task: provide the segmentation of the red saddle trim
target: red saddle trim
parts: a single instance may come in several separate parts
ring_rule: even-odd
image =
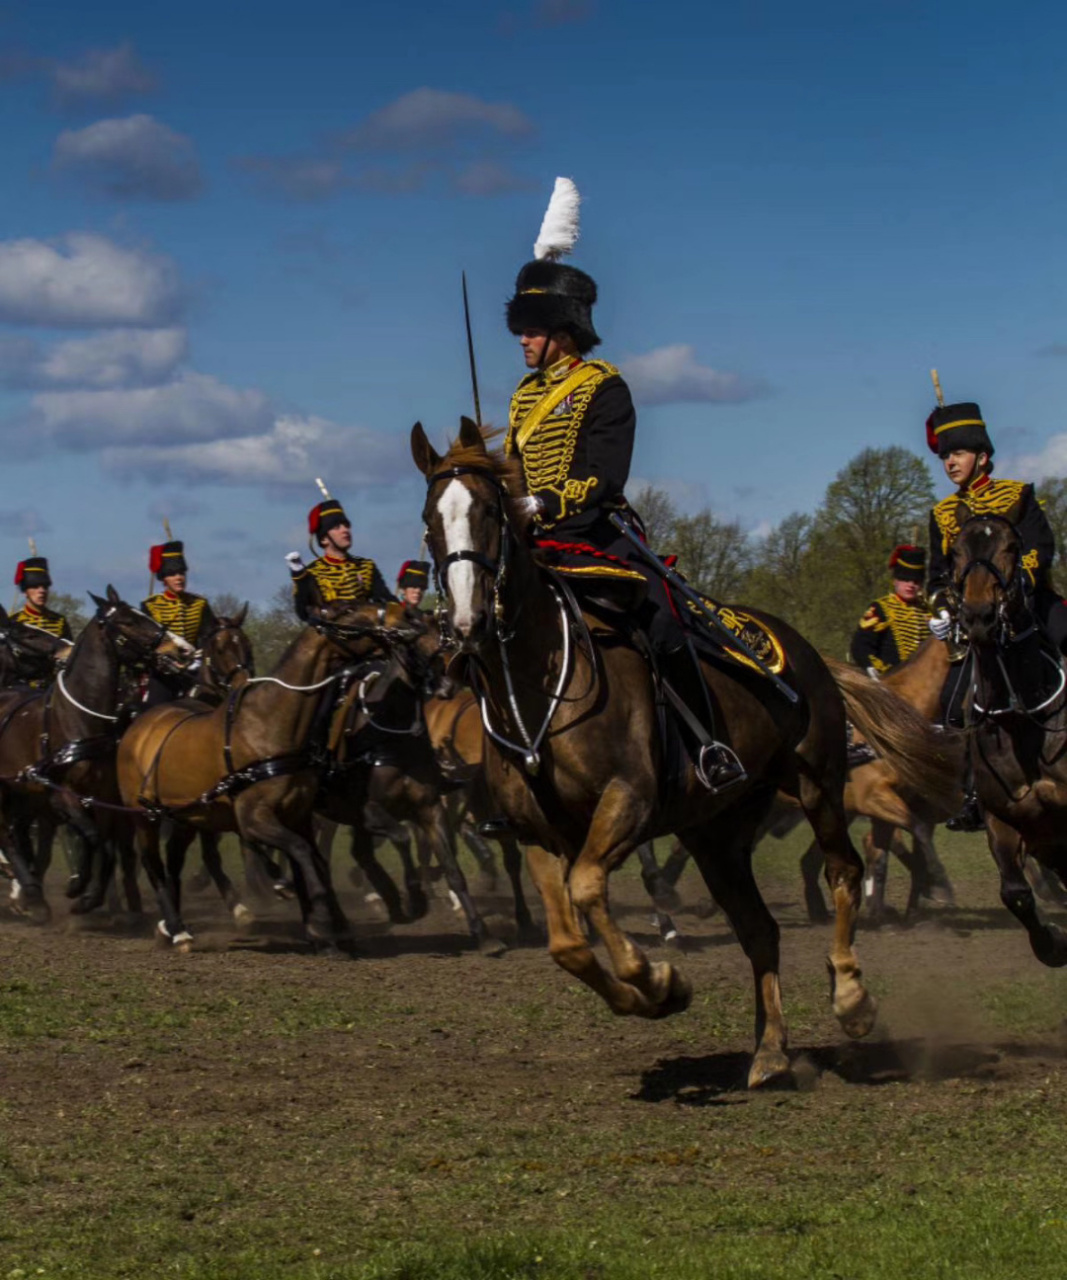
[[[628,562],[619,557],[588,544],[573,542],[562,542],[550,539],[535,539],[535,545],[539,548],[552,551],[583,555],[606,561],[625,568],[634,568]]]

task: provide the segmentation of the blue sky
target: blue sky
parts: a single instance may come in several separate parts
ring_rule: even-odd
[[[643,4],[623,0],[457,0],[452,4],[79,4],[13,2],[0,12],[0,422],[6,463],[0,502],[0,572],[36,536],[60,588],[144,592],[147,550],[166,515],[186,542],[196,589],[266,599],[286,578],[283,553],[299,545],[320,473],[354,516],[357,549],[378,559],[387,578],[418,548],[421,490],[406,448],[416,418],[441,442],[470,404],[459,290],[460,270],[469,277],[486,415],[499,422],[523,364],[501,318],[515,273],[528,256],[556,173],[574,177],[583,193],[583,233],[574,260],[599,280],[601,353],[630,374],[640,414],[634,475],[757,529],[817,502],[831,475],[863,446],[899,443],[921,450],[935,364],[950,398],[978,398],[995,435],[1002,472],[1027,477],[1067,473],[1065,278],[1062,49],[1067,21],[1061,7],[963,3]]]

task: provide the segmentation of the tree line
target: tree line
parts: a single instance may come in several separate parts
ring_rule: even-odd
[[[824,652],[844,657],[858,621],[870,602],[891,589],[886,565],[893,546],[906,542],[927,543],[929,513],[937,495],[926,460],[901,446],[865,449],[848,462],[829,483],[818,507],[811,513],[793,512],[760,537],[747,532],[738,521],[719,518],[709,507],[692,514],[681,514],[664,489],[647,485],[631,498],[645,525],[650,545],[660,554],[675,554],[687,580],[712,599],[762,608],[785,619]],[[269,671],[302,626],[294,615],[290,586],[280,586],[268,606],[250,606],[246,623],[260,672]],[[1053,479],[1037,488],[1056,537],[1059,564],[1067,544],[1067,479]],[[50,605],[68,616],[76,635],[88,618],[82,601],[72,595],[54,592]],[[231,592],[210,599],[216,615],[234,615],[244,602]]]

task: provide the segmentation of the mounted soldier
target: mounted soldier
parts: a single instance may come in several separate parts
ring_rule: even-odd
[[[401,603],[416,608],[420,608],[429,580],[429,562],[415,560],[404,561],[399,572],[397,582],[398,597]]]
[[[186,591],[188,568],[184,555],[184,543],[178,540],[172,540],[150,548],[149,569],[164,589],[142,601],[142,609],[157,622],[195,648],[200,648],[206,634],[216,627],[217,623],[206,597]]]
[[[893,591],[874,601],[865,612],[853,637],[850,650],[852,661],[874,678],[879,677],[908,659],[928,636],[928,624],[932,614],[923,597],[923,586],[926,570],[926,550],[922,547],[904,543],[893,550],[887,566],[892,576]]]
[[[328,497],[311,509],[308,516],[309,540],[314,537],[324,552],[306,566],[298,552],[291,552],[285,558],[292,576],[295,611],[300,619],[306,621],[310,608],[316,604],[334,601],[387,603],[395,601],[373,560],[351,554],[352,539],[351,522],[338,500]]]
[[[68,620],[61,614],[47,607],[52,582],[47,558],[34,555],[18,564],[13,582],[24,594],[25,600],[23,607],[11,616],[14,621],[34,626],[64,640],[73,641]]]
[[[521,268],[507,310],[508,327],[519,339],[528,371],[512,396],[504,454],[520,459],[533,518],[533,540],[544,563],[571,583],[597,595],[620,599],[648,638],[655,661],[682,719],[703,743],[701,772],[712,789],[724,787],[744,775],[739,763],[728,747],[708,736],[711,709],[696,657],[662,579],[610,519],[619,515],[643,538],[642,524],[625,497],[635,437],[636,415],[628,386],[614,365],[588,356],[600,344],[591,313],[597,299],[597,284],[586,272],[558,261],[577,241],[579,194],[570,179],[558,178],[534,250],[535,258]]]
[[[1054,535],[1031,483],[993,477],[994,446],[977,402],[965,402],[949,405],[939,404],[926,421],[927,444],[941,459],[946,475],[957,490],[936,504],[930,515],[930,562],[927,591],[936,614],[928,624],[933,635],[948,642],[955,627],[952,549],[962,527],[973,515],[1002,517],[1012,523],[1022,543],[1023,589],[1032,614],[1060,652],[1067,652],[1067,607],[1052,586],[1050,572],[1055,553]],[[946,684],[942,700],[946,722],[962,723],[963,690],[961,676],[966,664],[958,664]],[[967,794],[962,812],[947,824],[953,830],[980,830],[983,824],[971,776],[964,781]]]

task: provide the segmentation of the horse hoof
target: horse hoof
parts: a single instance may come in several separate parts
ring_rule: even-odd
[[[193,950],[193,936],[187,931],[183,931],[175,935],[172,941],[174,947],[180,954],[190,954]]]
[[[43,926],[49,924],[52,918],[51,908],[43,898],[38,900],[27,903],[23,913],[30,923],[36,926]]]
[[[368,913],[372,920],[382,923],[389,921],[393,923],[402,923],[406,921],[402,913],[398,916],[395,911],[391,912],[378,892],[372,892],[364,895],[363,901]]]
[[[701,897],[693,908],[693,914],[700,919],[710,919],[717,913],[718,907],[714,900],[708,897]]]
[[[1031,936],[1031,945],[1036,958],[1045,966],[1058,968],[1067,964],[1067,934],[1056,925],[1050,924]]]
[[[661,1018],[685,1011],[689,1007],[692,997],[692,987],[690,982],[678,968],[668,963],[659,962],[652,965],[650,970],[653,1008],[652,1014],[653,1018]]]
[[[71,903],[70,910],[70,914],[75,915],[84,915],[93,911],[98,904],[94,902],[89,895],[82,895],[75,901]]]
[[[252,911],[242,903],[238,903],[233,909],[232,913],[235,926],[239,929],[247,929],[252,927],[255,923],[255,917]]]
[[[850,1007],[846,1009],[835,1007],[834,1011],[842,1029],[850,1039],[859,1039],[866,1037],[874,1027],[877,1015],[877,1003],[869,993],[861,988],[861,997]]]
[[[453,911],[457,914],[463,914],[464,908],[457,894],[452,889],[448,889],[448,899]]]
[[[684,950],[684,939],[675,926],[670,926],[662,936],[661,940],[664,945],[678,951]]]
[[[749,1089],[796,1088],[796,1082],[787,1055],[781,1050],[764,1049],[756,1053],[748,1075],[747,1085]]]
[[[291,901],[295,899],[296,894],[291,882],[284,880],[280,880],[272,883],[272,889],[276,896],[284,901]]]
[[[75,899],[83,895],[85,888],[85,877],[80,875],[72,875],[68,880],[65,890],[65,896],[69,899]]]
[[[508,950],[507,944],[502,939],[486,934],[476,939],[478,950],[481,955],[490,958],[498,958],[504,955]]]
[[[408,916],[411,922],[425,918],[429,910],[429,903],[426,895],[421,886],[408,891]]]

